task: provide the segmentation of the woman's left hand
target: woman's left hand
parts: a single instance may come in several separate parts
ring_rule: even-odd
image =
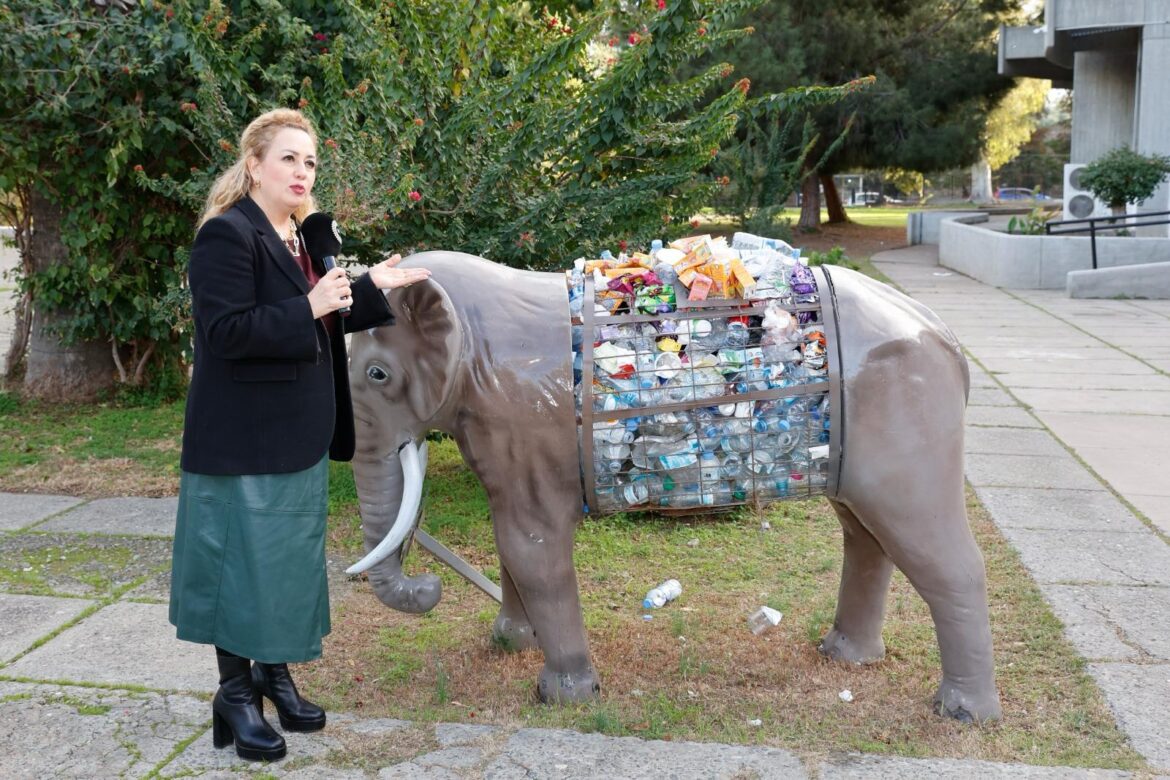
[[[390,289],[407,286],[416,282],[423,281],[431,276],[431,272],[426,268],[396,268],[397,264],[402,260],[401,255],[395,254],[386,260],[370,268],[369,274],[376,287],[380,289]]]

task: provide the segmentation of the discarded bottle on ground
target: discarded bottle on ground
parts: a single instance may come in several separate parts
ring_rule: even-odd
[[[661,607],[681,595],[682,589],[681,585],[678,580],[673,579],[669,579],[649,591],[643,601],[643,608],[647,609]]]

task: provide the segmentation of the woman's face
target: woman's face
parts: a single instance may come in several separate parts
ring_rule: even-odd
[[[310,194],[315,181],[317,160],[315,147],[310,136],[300,129],[286,127],[278,131],[263,158],[252,158],[249,162],[249,169],[253,182],[258,182],[260,186],[252,188],[252,196],[266,212],[292,215]]]

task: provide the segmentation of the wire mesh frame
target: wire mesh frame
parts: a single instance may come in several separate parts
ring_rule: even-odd
[[[804,473],[785,474],[783,491],[771,470],[777,465],[758,462],[756,453],[774,453],[768,446],[778,432],[767,428],[758,431],[756,417],[749,412],[760,402],[780,403],[785,399],[810,398],[818,405],[827,398],[830,415],[838,418],[840,407],[839,353],[829,359],[826,374],[808,383],[726,394],[723,378],[717,381],[719,394],[668,403],[647,403],[640,393],[662,393],[662,387],[639,388],[637,402],[626,409],[594,409],[594,341],[601,328],[637,327],[641,324],[706,319],[730,322],[737,318],[763,314],[769,303],[741,304],[719,299],[703,302],[705,306],[652,314],[607,315],[601,324],[595,315],[596,300],[591,276],[585,275],[580,323],[583,330],[581,341],[582,367],[580,425],[583,474],[588,505],[600,511],[619,510],[616,476],[605,484],[616,493],[609,505],[599,500],[596,449],[597,420],[599,416],[610,423],[635,417],[652,419],[661,415],[723,405],[750,403],[747,421],[740,416],[739,449],[726,450],[725,461],[732,452],[738,452],[743,473],[737,480],[727,477],[723,463],[718,464],[718,477],[705,479],[701,453],[696,456],[696,494],[681,491],[671,494],[693,505],[684,508],[644,506],[645,499],[627,509],[647,509],[671,514],[714,511],[759,501],[761,496],[772,499],[835,493],[839,476],[841,431],[838,422],[829,426],[829,458],[814,486],[814,464],[808,452],[811,440],[820,443],[823,419],[806,407],[802,434],[797,440],[796,449],[803,449],[802,462],[808,465]],[[835,309],[827,276],[814,268],[818,286],[818,303],[783,306],[789,313],[816,312],[815,324],[824,331],[828,348],[837,349]],[[719,505],[712,502],[726,484],[733,484],[750,485],[738,499],[733,491],[724,491]],[[640,476],[659,477],[668,470],[645,468],[650,459],[643,454]],[[634,360],[640,372],[648,368],[635,345]],[[701,442],[701,431],[686,431],[676,442],[693,435]],[[756,349],[745,345],[731,351]],[[693,381],[682,386],[697,387]]]

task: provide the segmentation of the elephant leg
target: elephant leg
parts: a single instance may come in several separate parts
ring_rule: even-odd
[[[844,535],[844,559],[836,614],[832,628],[821,641],[818,650],[829,658],[860,664],[876,662],[885,656],[885,648],[881,633],[884,620],[886,600],[893,564],[874,537],[865,529],[850,509],[835,501],[831,501],[840,521]]]
[[[501,565],[501,578],[502,606],[492,628],[492,640],[505,651],[511,652],[539,647],[539,643],[507,567]]]
[[[564,517],[533,519],[517,506],[493,512],[497,545],[503,566],[507,571],[545,657],[545,665],[538,678],[538,695],[542,702],[574,702],[594,699],[599,696],[600,684],[591,662],[572,557],[576,517],[566,513]]]
[[[984,562],[968,524],[961,483],[952,490],[940,489],[944,475],[931,475],[931,469],[923,468],[910,489],[887,493],[862,510],[855,505],[851,509],[927,603],[934,621],[944,675],[933,702],[937,713],[966,722],[998,720],[1002,714],[996,687]]]

